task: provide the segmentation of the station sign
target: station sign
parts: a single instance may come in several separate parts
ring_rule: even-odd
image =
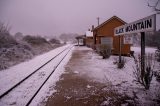
[[[114,34],[115,36],[128,34],[135,33],[143,32],[150,31],[155,31],[156,27],[156,14],[149,16],[144,18],[131,23],[120,26],[115,28],[114,30]]]

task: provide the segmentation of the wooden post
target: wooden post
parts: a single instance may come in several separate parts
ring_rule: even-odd
[[[119,63],[121,63],[121,36],[119,36]]]
[[[143,79],[145,72],[145,32],[141,32],[141,78],[142,82],[144,79]]]
[[[78,47],[79,45],[79,38],[78,40]]]
[[[97,35],[97,31],[96,29],[94,36],[94,50],[96,50],[96,45],[97,41],[96,43]]]

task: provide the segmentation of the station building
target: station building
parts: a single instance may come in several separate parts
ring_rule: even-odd
[[[122,55],[126,55],[130,54],[130,50],[131,44],[125,44],[123,43],[124,37],[122,36],[115,36],[114,33],[114,28],[115,28],[122,25],[126,24],[126,22],[119,18],[120,17],[114,16],[112,17],[101,24],[92,30],[93,32],[93,45],[94,49],[95,49],[97,45],[101,44],[105,44],[109,45],[112,49],[112,54],[119,54],[120,50],[120,41],[121,43],[121,53]]]
[[[77,46],[82,46],[86,45],[85,42],[85,35],[81,35],[76,37],[77,41]]]
[[[86,32],[85,43],[87,47],[93,48],[93,42],[94,44],[93,39],[93,32],[89,30],[87,31]]]

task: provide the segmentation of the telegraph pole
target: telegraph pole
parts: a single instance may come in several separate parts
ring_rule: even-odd
[[[97,16],[98,25],[99,27],[99,22],[100,18],[98,17]]]

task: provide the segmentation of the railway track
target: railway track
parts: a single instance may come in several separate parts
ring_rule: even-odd
[[[22,105],[29,106],[32,101],[36,96],[43,86],[54,72],[64,59],[70,51],[71,50],[73,46],[70,46],[66,48],[59,53],[55,56],[49,60],[41,66],[31,73],[26,77],[20,81],[12,87],[0,95],[0,103],[3,98],[7,98],[7,94],[8,95],[15,95],[14,92],[14,90],[15,92],[17,88],[18,90],[18,92],[23,92],[25,91],[20,91],[22,85],[22,88],[26,88],[26,90],[27,92],[29,88],[34,89],[32,93],[28,93],[29,96],[26,101],[28,101],[24,104],[19,104]],[[45,71],[48,69],[46,68],[51,69],[50,72],[45,73]],[[39,83],[40,81],[39,79],[41,79],[41,84]],[[26,95],[25,94],[21,94],[24,95],[24,99]],[[24,86],[28,85],[28,87],[26,87]],[[31,79],[32,81],[32,82],[30,81]],[[41,74],[43,75],[40,75]],[[8,96],[9,97],[11,96]]]

